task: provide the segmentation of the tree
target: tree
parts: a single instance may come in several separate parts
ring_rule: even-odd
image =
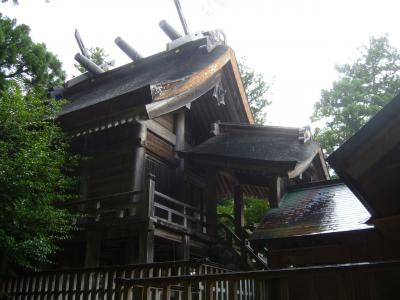
[[[320,101],[315,104],[312,121],[324,121],[326,125],[322,128],[316,128],[314,135],[328,154],[332,152],[359,129],[400,91],[400,54],[398,50],[390,45],[387,36],[375,38],[371,37],[369,45],[363,46],[360,50],[360,57],[352,64],[337,65],[336,68],[340,75],[339,79],[333,83],[332,89],[326,90],[322,90]]]
[[[73,158],[67,153],[68,147],[61,129],[55,125],[54,119],[60,108],[60,102],[55,100],[44,101],[34,93],[24,94],[16,83],[9,83],[6,89],[0,92],[0,252],[17,265],[30,268],[35,268],[49,261],[49,256],[58,249],[57,242],[66,238],[74,227],[72,221],[73,215],[67,211],[53,206],[54,202],[60,202],[70,198],[70,190],[74,183],[73,179],[65,174],[73,164]]]
[[[67,237],[74,228],[72,220],[74,216],[65,210],[52,206],[56,202],[60,202],[71,198],[69,191],[74,185],[74,179],[66,175],[74,165],[75,158],[69,155],[66,139],[61,130],[56,124],[55,118],[62,105],[60,101],[48,100],[46,96],[47,87],[61,83],[64,77],[61,65],[56,56],[47,51],[45,45],[33,43],[29,35],[29,27],[25,25],[15,25],[17,21],[1,16],[0,21],[0,258],[2,258],[2,266],[0,272],[5,270],[5,260],[20,267],[37,268],[42,264],[50,261],[50,257],[58,248],[58,241]]]
[[[29,36],[30,28],[23,24],[17,26],[16,20],[5,17],[0,14],[0,89],[4,90],[6,82],[11,80],[17,82],[25,90],[34,88],[38,91],[44,91],[49,87],[59,85],[63,83],[65,78],[65,72],[62,70],[61,63],[56,56],[47,50],[45,45],[41,43],[34,43]]]
[[[260,222],[269,208],[269,202],[264,199],[253,197],[246,196],[244,199],[244,216],[246,225],[252,225]],[[234,200],[231,198],[226,198],[221,201],[217,206],[218,214],[227,214],[233,216],[234,210]],[[232,223],[227,222],[224,224],[233,229]]]
[[[107,54],[103,48],[97,47],[92,48],[88,49],[89,55],[89,59],[104,70],[105,71],[109,70],[109,68],[114,66],[114,61],[110,59],[109,55]],[[77,68],[81,73],[85,73],[87,69],[83,68],[80,64],[74,64],[75,68]]]
[[[267,84],[262,74],[253,72],[255,71],[245,65],[245,61],[244,57],[238,64],[240,73],[249,103],[252,112],[255,120],[255,124],[264,124],[266,120],[266,115],[265,108],[272,103],[267,99],[266,94],[271,89],[271,84]]]

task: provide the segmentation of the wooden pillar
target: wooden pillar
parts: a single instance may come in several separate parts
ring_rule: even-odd
[[[146,182],[146,190],[144,194],[143,203],[143,215],[146,219],[146,222],[144,226],[143,230],[139,235],[139,262],[144,263],[150,263],[154,261],[154,224],[152,219],[154,216],[154,198],[155,186],[154,175],[148,174]]]
[[[89,231],[87,233],[86,243],[85,256],[85,267],[87,268],[94,267],[98,267],[100,264],[101,242],[101,238],[99,232]]]
[[[146,220],[147,221],[151,220],[154,216],[154,204],[155,184],[155,176],[152,174],[147,174],[145,189],[144,195],[142,203],[142,215]]]
[[[217,181],[216,170],[210,167],[207,169],[206,180],[205,195],[206,217],[206,222],[207,234],[210,235],[216,236],[217,232]]]
[[[134,134],[135,144],[134,153],[132,181],[132,190],[142,190],[144,187],[145,158],[145,143],[147,135],[147,129],[145,125],[141,123],[134,123]],[[131,202],[136,203],[141,200],[139,194],[131,197]],[[130,209],[130,215],[132,216],[136,215],[137,212],[135,208]]]
[[[176,139],[175,150],[178,151],[185,149],[185,142],[186,120],[186,108],[183,108],[176,112],[175,117],[175,131]],[[184,177],[185,163],[184,159],[179,157],[175,151],[176,158],[180,161],[177,170],[177,178],[179,183],[179,187],[176,195],[179,200],[185,203],[189,203],[188,192],[188,184]]]
[[[185,146],[185,137],[186,109],[180,109],[175,115],[175,129],[176,141],[176,145],[175,147],[176,151],[183,150]]]
[[[139,262],[142,263],[152,263],[154,260],[154,225],[151,220],[150,222],[149,220],[149,224],[145,226],[143,232],[139,234]]]
[[[239,184],[234,187],[234,213],[235,227],[235,231],[238,236],[242,238],[242,228],[243,228],[245,224],[244,215],[244,210],[243,193],[242,188]]]
[[[244,265],[247,265],[247,254],[245,242],[245,236],[243,235],[244,219],[244,211],[243,192],[242,188],[239,184],[234,187],[234,219],[235,231],[238,237],[240,237],[242,241],[241,247],[241,255],[242,261]]]
[[[190,236],[186,234],[185,233],[182,237],[182,242],[180,246],[180,259],[185,260],[189,260],[190,258]]]
[[[271,208],[276,208],[279,206],[279,202],[283,196],[284,196],[286,187],[286,183],[284,178],[279,176],[274,176],[276,177],[271,178],[269,185],[269,200],[268,198]]]

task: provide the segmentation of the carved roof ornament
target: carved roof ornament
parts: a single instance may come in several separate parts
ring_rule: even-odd
[[[225,105],[225,96],[227,91],[224,89],[221,81],[218,81],[213,91],[213,96],[217,101],[218,106],[223,105]]]
[[[309,126],[305,126],[307,127],[300,128],[299,131],[299,136],[298,138],[300,143],[304,144],[308,142],[308,141],[312,139],[312,137],[311,130]]]

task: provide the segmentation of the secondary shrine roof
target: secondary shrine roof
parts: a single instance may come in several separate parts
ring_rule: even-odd
[[[368,229],[374,227],[366,223],[370,218],[370,214],[351,191],[343,183],[335,181],[327,181],[318,185],[305,188],[298,188],[287,192],[279,204],[279,208],[274,208],[269,210],[260,224],[250,238],[250,240],[268,240],[300,236],[307,236],[328,233],[333,233]]]
[[[190,158],[208,160],[213,160],[217,163],[223,163],[233,165],[235,161],[250,166],[264,168],[268,167],[268,170],[274,170],[285,173],[289,172],[289,177],[295,177],[304,171],[316,156],[322,155],[319,144],[311,139],[310,136],[306,137],[307,129],[286,127],[272,126],[249,125],[243,124],[222,123],[216,125],[218,128],[215,136],[210,138],[198,146],[180,152],[181,155]]]

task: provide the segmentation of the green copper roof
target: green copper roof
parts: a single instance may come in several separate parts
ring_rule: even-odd
[[[303,188],[290,191],[286,194],[279,204],[279,208],[275,208],[268,211],[263,220],[250,238],[250,240],[267,240],[271,239],[327,233],[340,232],[372,228],[373,226],[365,224],[370,217],[369,213],[352,192],[343,183],[332,183],[328,182],[324,184],[308,188]]]

